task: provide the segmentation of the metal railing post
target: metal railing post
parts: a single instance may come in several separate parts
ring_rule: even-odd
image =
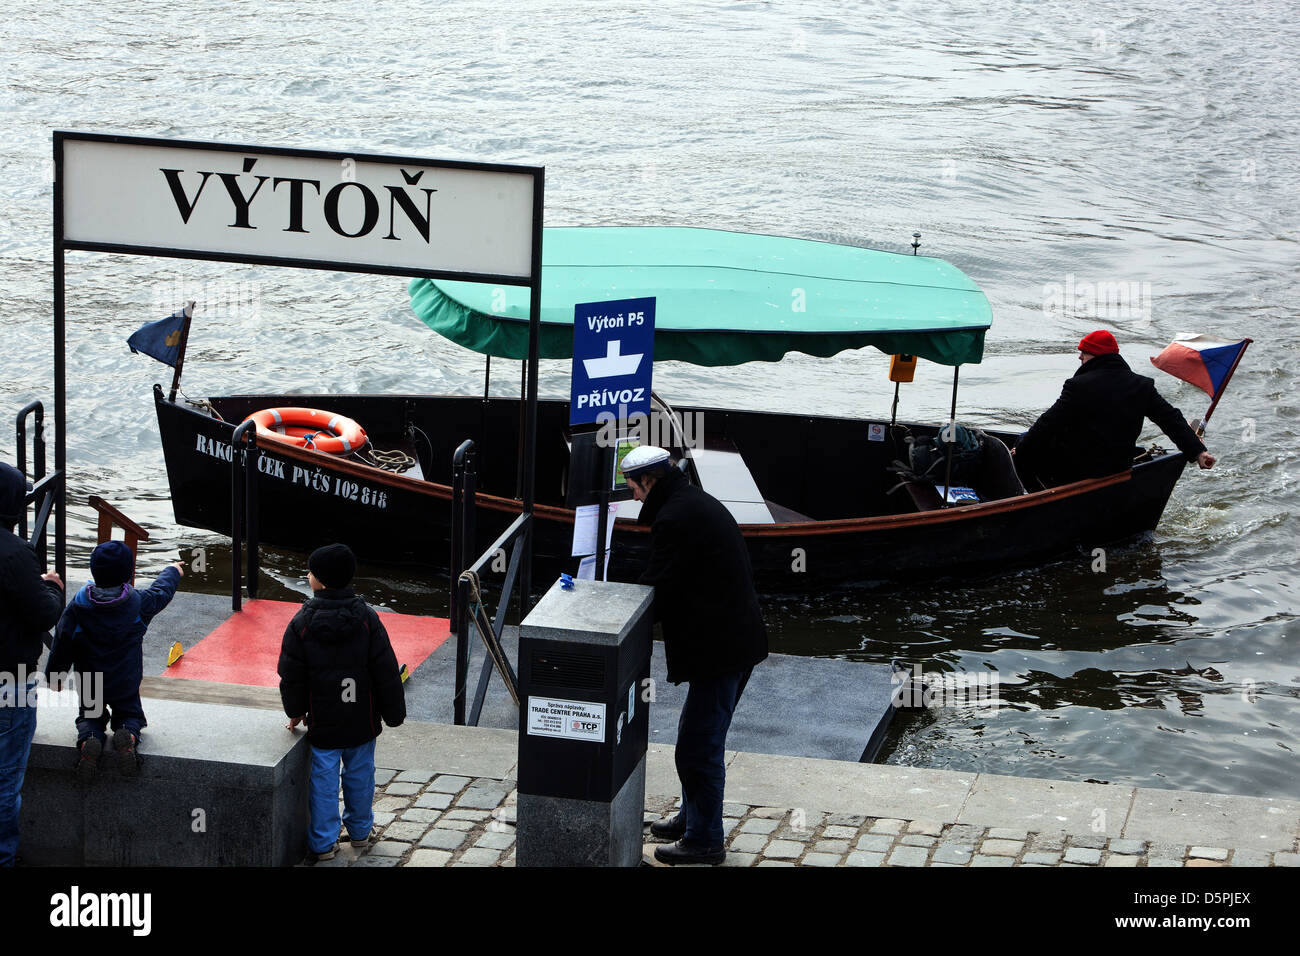
[[[457,595],[457,610],[453,620],[456,631],[456,650],[455,681],[453,707],[453,723],[462,726],[466,724],[466,705],[469,664],[468,608],[469,598],[469,588],[466,582],[458,580],[453,583],[453,590]]]
[[[30,403],[18,412],[16,423],[16,438],[17,468],[26,477],[27,469],[26,440],[27,435],[26,418],[34,412],[33,456],[34,474],[32,478],[34,484],[39,482],[46,475],[46,460],[43,428],[44,414],[43,403],[38,400]],[[19,537],[26,541],[28,528],[26,506],[21,511],[19,523]],[[42,532],[39,543],[39,553],[44,556],[46,548],[46,537]]]
[[[240,471],[246,467],[243,439],[246,433],[256,425],[250,421],[245,421],[236,428],[231,443],[231,497],[232,507],[231,528],[232,550],[232,610],[238,612],[242,607],[242,568],[243,536],[245,524],[245,496],[247,488],[247,476]]]
[[[471,483],[468,499],[466,494],[467,476],[472,472],[473,440],[465,440],[457,449],[453,456],[452,470],[453,474],[452,487],[449,617],[456,643],[455,648],[456,658],[454,694],[454,724],[464,726],[469,647],[467,628],[467,617],[463,612],[468,600],[468,589],[459,581],[466,564],[466,533],[469,522],[467,511],[472,510],[473,492]],[[472,547],[472,537],[468,546]]]
[[[245,511],[246,587],[249,600],[257,599],[260,564],[259,548],[260,544],[258,474],[258,465],[261,454],[257,441],[256,428],[249,430],[246,437],[247,445],[244,468],[245,472]]]
[[[457,654],[457,687],[458,723],[466,724],[465,708],[468,690],[468,681],[470,658],[470,585],[458,581],[459,596],[457,610],[459,624]],[[462,556],[471,552],[476,546],[476,456],[471,446],[465,460],[461,522]]]

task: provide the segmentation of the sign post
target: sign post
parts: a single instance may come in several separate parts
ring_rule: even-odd
[[[619,437],[625,432],[628,419],[635,414],[649,416],[652,381],[656,298],[651,297],[575,304],[573,353],[571,379],[570,424],[574,428],[615,420]],[[592,577],[604,580],[607,576],[606,547],[610,497],[613,490],[619,445],[617,441],[597,449],[597,532]]]
[[[55,131],[53,137],[55,180],[53,190],[54,358],[57,471],[66,470],[65,251],[79,250],[482,282],[530,287],[529,354],[525,400],[523,511],[530,516],[533,508],[544,175],[543,168],[367,154]],[[57,501],[56,568],[66,577],[66,476]],[[519,580],[525,610],[531,590],[531,523]]]
[[[621,422],[638,413],[649,415],[652,380],[655,308],[654,297],[579,304],[575,306],[573,355],[571,383],[570,426],[595,423],[611,414]]]

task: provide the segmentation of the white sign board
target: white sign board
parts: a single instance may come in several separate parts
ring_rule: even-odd
[[[600,703],[544,698],[530,696],[528,700],[527,733],[533,735],[568,738],[602,743],[605,738],[606,706]]]
[[[356,156],[309,151],[242,149],[210,144],[169,144],[165,141],[78,139],[76,134],[60,134],[63,240],[71,247],[267,262],[406,274],[430,273],[532,279],[534,195],[540,181],[539,169]]]
[[[575,517],[571,556],[592,555],[597,551],[597,546],[599,519],[599,504],[579,505],[575,510]],[[605,547],[607,555],[610,549],[615,520],[618,512],[618,502],[610,502],[607,507],[607,517]]]

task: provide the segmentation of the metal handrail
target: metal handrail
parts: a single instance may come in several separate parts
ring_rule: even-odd
[[[34,484],[24,503],[23,514],[24,519],[27,503],[36,503],[37,511],[30,538],[26,542],[42,563],[42,571],[46,570],[48,566],[46,532],[48,522],[57,499],[63,488],[63,472],[55,471]]]
[[[16,469],[27,477],[27,420],[29,416],[34,418],[32,441],[33,488],[25,496],[18,523],[18,534],[36,554],[44,571],[48,567],[47,550],[47,524],[56,502],[63,489],[63,474],[60,470],[47,475],[43,402],[36,400],[23,407],[16,415]],[[36,507],[36,514],[29,533],[27,507],[33,503]]]
[[[455,583],[464,568],[466,539],[472,544],[474,537],[474,509],[465,510],[466,483],[469,482],[469,500],[474,500],[475,456],[475,443],[467,438],[456,450],[453,456],[452,471],[451,549],[450,566],[452,586],[450,608],[452,621],[456,621],[456,592]]]
[[[468,604],[468,591],[460,585],[467,543],[471,546],[475,538],[475,507],[466,505],[476,501],[474,489],[475,479],[474,443],[467,439],[457,449],[453,456],[451,535],[450,626],[456,638],[455,677],[453,704],[453,722],[457,725],[465,725],[465,701],[469,662],[468,620],[464,610]]]
[[[456,640],[456,664],[453,714],[454,724],[477,726],[494,666],[493,653],[486,654],[473,697],[473,705],[467,720],[466,709],[471,644],[470,639],[471,617],[480,614],[472,605],[469,576],[477,577],[487,569],[497,553],[509,547],[510,557],[496,615],[490,622],[492,634],[483,636],[499,645],[511,596],[517,583],[522,593],[524,582],[521,573],[524,548],[528,546],[533,514],[527,509],[515,518],[504,532],[471,564],[466,565],[468,549],[474,546],[476,527],[476,456],[473,440],[467,440],[459,446],[453,456],[450,606],[451,610],[451,630]],[[515,682],[514,671],[506,660],[504,680]],[[526,604],[526,596],[520,593],[521,608]]]
[[[33,454],[34,473],[33,482],[38,482],[45,476],[46,460],[43,434],[44,426],[44,411],[42,401],[36,400],[23,407],[16,416],[16,467],[25,477],[27,472],[27,437],[26,418],[34,413]],[[27,517],[25,506],[21,514],[19,524],[19,537],[27,540]]]

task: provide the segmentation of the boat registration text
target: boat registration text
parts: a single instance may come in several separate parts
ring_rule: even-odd
[[[322,494],[335,496],[380,509],[386,508],[388,501],[387,492],[341,476],[331,474],[319,467],[308,468],[271,457],[264,452],[258,456],[257,468],[259,472],[273,478],[310,489]],[[199,434],[196,438],[196,452],[228,462],[232,460],[232,445]]]

